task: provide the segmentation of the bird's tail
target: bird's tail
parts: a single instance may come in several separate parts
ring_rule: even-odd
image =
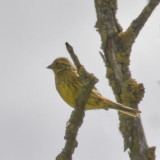
[[[133,117],[138,117],[138,115],[142,112],[136,109],[134,109],[130,107],[126,106],[122,104],[113,102],[105,98],[104,98],[102,102],[104,104],[102,104],[104,109],[111,109],[109,108],[114,109],[115,109],[121,112],[122,113],[126,114]]]

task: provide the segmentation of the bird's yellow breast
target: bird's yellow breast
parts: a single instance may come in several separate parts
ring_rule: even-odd
[[[82,86],[83,86],[78,76],[70,73],[71,74],[64,74],[56,77],[56,88],[63,100],[72,107],[75,107],[77,98],[80,96],[82,90]],[[93,89],[91,94],[85,107],[88,110],[92,109],[96,109],[101,108],[99,104],[99,103],[101,100],[98,95],[99,95],[98,91],[95,89]],[[65,76],[68,75],[68,77]]]
[[[75,93],[73,89],[69,88],[71,87],[74,88],[72,86],[64,84],[60,84],[62,85],[58,85],[57,88],[58,91],[63,100],[67,103],[72,107],[76,106],[75,105],[75,101],[76,95],[73,93]]]
[[[75,75],[69,74],[65,74],[61,75],[61,79],[60,76],[56,78],[56,88],[63,100],[67,103],[72,107],[75,107],[76,100],[79,96],[81,92],[82,86],[79,81],[75,79]],[[65,76],[68,75],[67,77]],[[77,76],[76,78],[78,78]]]

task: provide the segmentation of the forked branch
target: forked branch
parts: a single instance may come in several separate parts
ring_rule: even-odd
[[[129,68],[130,60],[130,55],[132,46],[134,42],[140,31],[151,14],[157,5],[159,4],[160,0],[150,0],[139,16],[133,21],[126,31],[127,32],[123,32],[116,18],[117,4],[117,0],[95,0],[95,5],[97,17],[96,27],[100,35],[102,43],[102,49],[104,54],[100,54],[105,62],[107,73],[107,78],[109,79],[109,83],[115,95],[117,101],[123,104],[138,109],[138,104],[142,99],[144,95],[144,89],[143,84],[139,84],[132,78],[131,73]],[[155,147],[148,147],[148,146],[143,128],[142,122],[140,116],[134,119],[123,115],[119,114],[120,124],[120,130],[124,139],[124,150],[129,149],[129,155],[132,160],[155,160]]]

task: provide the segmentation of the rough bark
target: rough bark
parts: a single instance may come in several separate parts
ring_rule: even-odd
[[[106,75],[109,80],[109,83],[112,88],[116,98],[118,102],[129,106],[138,109],[138,104],[142,99],[144,95],[144,89],[143,84],[137,83],[135,79],[132,78],[131,73],[129,68],[130,60],[130,55],[133,44],[140,31],[156,6],[159,4],[160,0],[152,0],[148,3],[140,14],[131,24],[125,32],[123,32],[121,27],[116,18],[117,0],[95,0],[95,5],[97,17],[97,21],[95,26],[101,37],[103,54],[101,53],[102,58],[105,62],[107,71]],[[148,147],[142,123],[140,116],[134,119],[128,116],[125,116],[119,113],[120,127],[119,127],[123,137],[124,141],[124,150],[129,149],[129,155],[131,160],[155,160],[155,147]]]

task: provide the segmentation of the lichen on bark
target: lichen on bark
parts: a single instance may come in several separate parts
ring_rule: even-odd
[[[100,35],[102,43],[101,48],[103,51],[103,55],[101,55],[105,61],[106,67],[106,76],[109,81],[109,85],[111,86],[117,101],[124,104],[137,109],[139,103],[142,99],[144,95],[144,88],[142,83],[138,83],[134,78],[132,78],[131,72],[129,68],[130,62],[130,55],[132,50],[132,46],[144,25],[157,5],[159,4],[160,0],[150,0],[148,4],[144,8],[140,14],[131,24],[126,31],[123,31],[121,26],[118,21],[116,17],[117,5],[117,0],[94,0],[97,17],[96,28]],[[132,160],[155,160],[155,147],[148,147],[147,142],[143,128],[142,122],[140,116],[134,119],[119,113],[120,124],[119,128],[122,134],[124,141],[124,150],[129,149],[129,155]]]

